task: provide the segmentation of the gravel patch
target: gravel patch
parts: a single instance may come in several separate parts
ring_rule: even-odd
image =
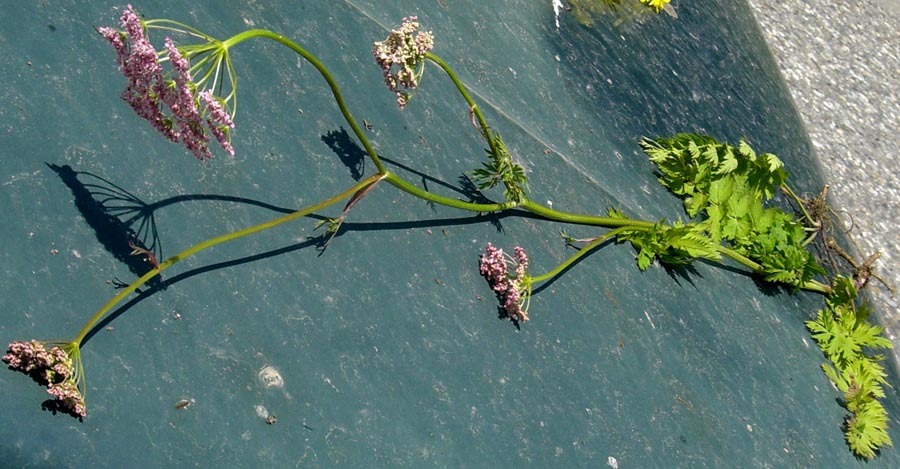
[[[851,1],[829,0],[747,0],[753,10],[792,93],[795,104],[804,121],[829,183],[830,202],[837,210],[852,214],[852,236],[862,257],[878,251],[882,255],[876,264],[877,272],[893,287],[900,287],[900,237],[896,234],[900,215],[900,62],[900,3],[896,0],[863,0]],[[900,365],[900,303],[885,288],[870,288],[871,297],[886,327],[886,334],[895,344],[895,358]]]

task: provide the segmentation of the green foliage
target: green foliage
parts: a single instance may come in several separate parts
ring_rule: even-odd
[[[314,225],[314,230],[317,230],[323,226],[327,225],[326,230],[326,234],[336,233],[339,229],[344,219],[340,218],[326,218],[319,221]]]
[[[780,160],[773,154],[757,154],[743,139],[736,148],[703,135],[679,134],[674,137],[642,141],[641,146],[657,167],[660,183],[681,199],[690,223],[678,222],[668,226],[661,222],[646,230],[632,230],[619,235],[618,241],[630,241],[637,251],[637,262],[640,269],[646,269],[654,258],[669,264],[682,264],[701,257],[713,259],[720,249],[730,249],[757,264],[756,272],[767,281],[799,288],[817,276],[827,274],[807,247],[808,232],[806,227],[792,215],[770,204],[772,197],[785,183],[787,175]],[[880,447],[892,444],[887,432],[887,413],[878,399],[885,397],[886,373],[881,363],[883,356],[870,354],[872,350],[890,348],[892,344],[882,334],[882,328],[867,322],[870,309],[866,305],[856,306],[857,290],[851,278],[835,276],[824,307],[815,319],[805,323],[830,363],[822,366],[826,376],[843,393],[842,404],[851,414],[844,423],[847,444],[859,457],[872,458]]]
[[[757,154],[743,139],[737,147],[716,141],[711,137],[693,134],[678,134],[673,137],[642,141],[641,145],[660,173],[659,182],[682,199],[686,214],[694,220],[697,228],[691,231],[693,236],[706,236],[715,244],[721,243],[759,264],[758,272],[767,281],[798,287],[814,277],[825,273],[805,246],[807,235],[803,225],[790,214],[767,204],[787,178],[782,162],[774,155],[769,153]]]
[[[607,215],[609,218],[622,219],[626,219],[628,218],[624,212],[618,209],[616,209],[611,207],[607,209]]]
[[[887,412],[878,400],[869,400],[864,403],[846,423],[846,434],[847,442],[857,455],[864,458],[871,459],[876,456],[876,451],[885,446],[893,446],[887,431]]]
[[[722,197],[728,198],[732,192],[747,196],[751,200],[769,200],[788,176],[782,168],[783,164],[776,156],[768,153],[757,155],[743,139],[737,148],[717,141],[712,137],[682,132],[672,137],[653,140],[643,139],[641,146],[658,168],[661,174],[660,182],[674,193],[685,198],[685,210],[693,217],[708,204],[707,195],[713,194],[713,184],[724,179],[724,184],[715,190],[723,192]],[[730,187],[731,181],[740,182],[740,186]]]
[[[499,134],[495,132],[491,137],[492,145],[486,151],[490,158],[488,162],[483,162],[481,167],[470,172],[473,181],[480,190],[490,189],[502,182],[505,189],[504,194],[507,201],[522,202],[527,188],[527,179],[521,166],[514,162]]]
[[[816,319],[805,322],[813,337],[831,363],[822,366],[826,375],[843,394],[843,405],[851,414],[845,423],[845,436],[850,447],[860,457],[873,458],[877,449],[884,446],[893,446],[887,431],[887,412],[877,399],[886,396],[882,386],[886,384],[886,373],[880,362],[884,356],[866,354],[867,350],[892,348],[891,342],[882,336],[882,328],[867,323],[869,309],[865,304],[857,308],[854,303],[857,293],[851,279],[839,275],[833,282],[832,293],[827,297],[825,308],[819,311]]]
[[[682,265],[690,263],[697,258],[720,259],[716,244],[695,224],[684,224],[680,221],[676,222],[669,226],[662,221],[653,225],[653,229],[628,231],[621,234],[616,238],[618,242],[629,241],[638,252],[637,259],[638,266],[642,271],[647,269],[655,258],[668,265]]]
[[[817,319],[807,323],[813,337],[820,345],[824,353],[841,369],[847,369],[862,353],[864,347],[891,347],[890,341],[881,336],[882,327],[870,325],[865,321],[860,321],[853,310],[845,304],[838,308],[828,308],[819,311]]]

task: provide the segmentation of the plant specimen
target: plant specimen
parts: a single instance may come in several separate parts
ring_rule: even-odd
[[[878,399],[884,397],[885,373],[874,350],[891,347],[879,327],[868,323],[869,309],[858,302],[858,291],[866,282],[824,270],[808,246],[816,236],[819,222],[804,211],[798,217],[775,205],[773,197],[782,191],[801,208],[805,206],[789,186],[783,164],[774,154],[758,153],[744,140],[734,146],[707,136],[687,133],[640,141],[640,146],[659,170],[659,182],[683,202],[683,220],[636,220],[613,206],[603,216],[565,212],[531,200],[525,169],[511,156],[501,135],[491,126],[451,67],[433,51],[435,35],[421,30],[417,17],[407,17],[385,40],[373,43],[373,56],[400,109],[408,106],[419,88],[427,65],[435,66],[448,76],[463,100],[470,120],[485,143],[485,160],[468,174],[477,190],[502,189],[503,201],[461,201],[426,191],[387,169],[345,102],[336,81],[320,60],[289,39],[268,30],[252,29],[220,41],[192,27],[168,19],[143,20],[130,5],[121,13],[120,29],[104,27],[97,32],[113,46],[118,66],[128,82],[121,98],[169,140],[183,144],[198,160],[212,158],[211,142],[216,141],[228,155],[236,153],[232,141],[237,105],[237,75],[229,55],[230,49],[249,39],[266,39],[285,46],[312,65],[324,79],[340,111],[377,172],[318,202],[267,222],[205,240],[166,259],[158,260],[153,252],[130,238],[131,255],[142,257],[150,268],[101,307],[70,341],[11,342],[2,361],[45,386],[61,410],[81,418],[86,416],[84,377],[80,349],[88,335],[118,303],[180,261],[206,249],[293,221],[347,200],[339,216],[325,220],[329,242],[356,205],[377,187],[390,186],[431,203],[476,213],[499,212],[516,208],[548,220],[606,229],[594,238],[576,239],[564,233],[561,241],[577,249],[570,257],[548,271],[537,275],[524,247],[516,245],[510,253],[489,243],[480,257],[479,271],[497,298],[499,314],[519,326],[528,321],[534,286],[555,278],[605,242],[628,243],[635,249],[637,268],[647,270],[652,264],[685,265],[702,258],[716,263],[727,259],[742,266],[763,282],[823,294],[826,306],[806,325],[830,362],[823,366],[826,375],[843,394],[843,405],[851,414],[845,423],[847,443],[860,457],[871,458],[879,448],[892,444],[886,429],[887,413]],[[192,41],[184,45],[167,36],[158,51],[150,41],[150,32],[161,32]],[[668,1],[641,1],[658,14]]]

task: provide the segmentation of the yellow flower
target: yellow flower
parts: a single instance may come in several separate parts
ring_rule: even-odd
[[[659,13],[665,6],[671,0],[641,0],[641,2],[645,4],[654,9],[655,13]]]

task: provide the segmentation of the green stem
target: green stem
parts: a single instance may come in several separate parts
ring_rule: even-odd
[[[199,252],[225,242],[235,240],[251,234],[266,230],[307,215],[338,202],[351,196],[359,190],[385,177],[380,174],[376,174],[359,182],[350,188],[339,194],[313,205],[272,220],[241,230],[221,235],[207,240],[193,246],[169,258],[122,290],[93,315],[77,335],[73,342],[80,346],[87,335],[93,328],[113,307],[148,281],[173,265]]]
[[[595,226],[610,228],[629,227],[639,229],[649,229],[653,227],[654,223],[646,221],[623,218],[604,217],[571,213],[553,209],[534,202],[526,198],[519,205],[519,207],[532,213],[548,219],[568,223]]]
[[[805,248],[815,240],[818,235],[820,231],[818,230],[814,230],[801,244],[801,246]]]
[[[556,210],[533,202],[527,199],[519,203],[512,201],[501,203],[482,204],[463,201],[446,197],[431,193],[419,188],[393,173],[388,172],[384,174],[385,181],[414,196],[442,205],[464,210],[479,212],[495,212],[518,207],[547,219],[561,222],[610,228],[627,227],[634,229],[648,229],[653,227],[654,223],[640,220],[583,215]]]
[[[616,225],[596,223],[608,221],[602,217],[587,217],[593,220],[583,220],[584,216],[560,213],[564,215],[571,215],[572,220],[554,217],[555,210],[546,209],[548,212],[541,212],[542,215],[562,221],[569,221],[573,223],[594,225],[614,228],[601,236],[594,239],[577,253],[551,271],[539,276],[532,277],[531,282],[539,282],[547,280],[557,275],[580,258],[588,253],[595,247],[613,237],[627,231],[642,231],[654,227],[653,223],[639,220],[621,219],[609,219],[617,221]],[[757,274],[764,274],[764,269],[760,264],[734,250],[720,244],[716,249],[720,254],[737,262]],[[802,284],[798,287],[804,290],[826,294],[831,293],[831,287],[813,279]],[[525,206],[531,202],[526,202],[522,208],[534,208]]]
[[[722,255],[732,259],[756,273],[762,273],[763,269],[762,265],[745,256],[737,251],[722,245],[719,245],[716,250]]]
[[[570,266],[597,246],[623,232],[635,228],[626,226],[622,226],[611,230],[604,234],[596,238],[582,248],[575,254],[552,270],[544,274],[537,276],[531,277],[531,283],[542,282],[553,278]]]
[[[235,45],[245,40],[257,37],[269,39],[284,45],[305,59],[314,66],[326,81],[344,118],[364,147],[379,173],[383,174],[387,172],[374,149],[366,137],[364,133],[348,109],[337,84],[326,67],[315,57],[296,43],[285,37],[271,31],[259,29],[252,29],[238,34],[224,41],[223,45],[227,48]]]
[[[799,288],[807,291],[819,293],[826,296],[831,294],[833,290],[830,286],[822,283],[815,280],[810,280],[800,285]]]
[[[497,154],[497,149],[493,140],[490,135],[490,128],[487,123],[482,112],[469,94],[466,88],[452,69],[445,61],[438,56],[429,52],[425,57],[441,67],[455,85],[457,89],[468,104],[471,112],[473,113],[481,128],[483,135],[487,142],[493,154]]]
[[[213,42],[216,40],[195,28],[186,24],[174,20],[164,19],[154,19],[152,20],[146,20],[142,21],[144,26],[149,29],[151,28],[171,31],[190,35],[209,42]]]
[[[399,189],[412,195],[438,204],[464,210],[476,212],[496,212],[516,207],[516,202],[496,203],[486,204],[467,202],[442,196],[428,192],[413,185],[394,173],[385,172],[384,177],[386,181]]]
[[[764,274],[764,270],[762,265],[756,262],[734,250],[721,245],[717,247],[717,251],[723,255],[730,258],[735,261],[750,269],[755,273],[760,274]],[[826,295],[831,293],[831,287],[814,280],[810,280],[799,285],[798,288],[809,291],[821,293]]]

